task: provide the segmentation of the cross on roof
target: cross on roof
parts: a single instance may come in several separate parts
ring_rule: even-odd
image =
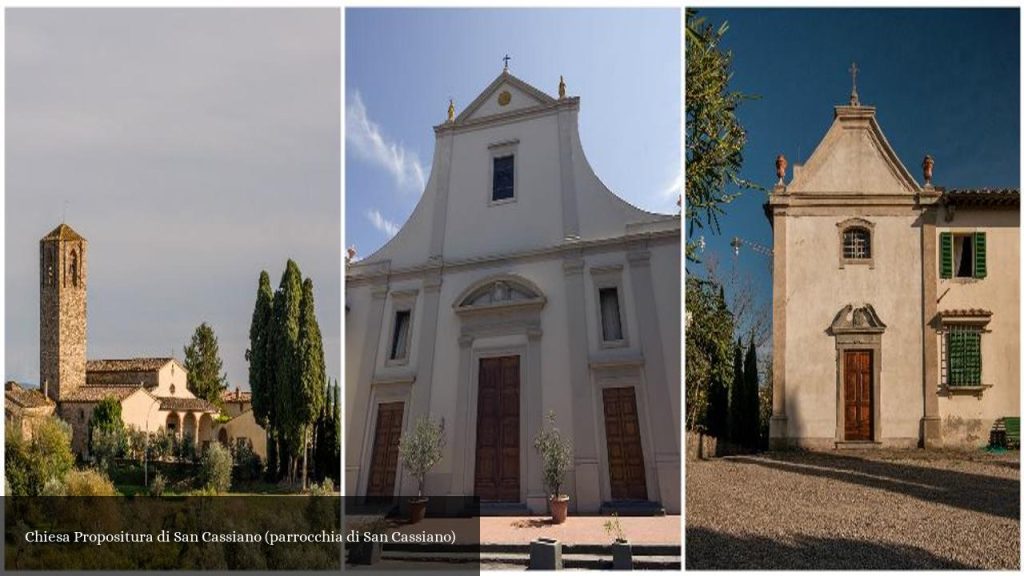
[[[504,70],[506,70],[507,71],[509,67],[508,63],[511,58],[507,53],[502,59],[504,62]]]
[[[851,74],[852,80],[852,89],[851,93],[850,104],[854,106],[859,106],[859,97],[857,93],[856,84],[856,77],[859,70],[857,67],[855,62],[853,62],[849,70]]]

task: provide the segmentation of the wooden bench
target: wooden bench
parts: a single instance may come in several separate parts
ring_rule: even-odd
[[[1016,448],[1020,447],[1020,417],[1004,417],[996,420],[990,432],[989,448],[1003,449]]]
[[[1007,444],[1007,448],[1020,448],[1020,417],[1004,417],[1002,420],[1006,435]]]

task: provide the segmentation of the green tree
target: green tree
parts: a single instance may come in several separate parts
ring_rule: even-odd
[[[20,427],[8,423],[5,427],[5,477],[8,489],[7,494],[13,496],[34,496],[42,494],[47,485],[63,485],[67,475],[74,465],[74,455],[71,450],[71,441],[72,433],[69,424],[54,416],[39,420],[34,424],[30,440],[22,434]]]
[[[261,271],[259,279],[256,300],[250,326],[250,343],[246,353],[246,359],[249,365],[249,380],[254,418],[267,432],[267,448],[268,452],[267,469],[268,478],[273,481],[279,478],[278,444],[275,392],[277,383],[275,372],[275,355],[273,345],[274,309],[273,311],[274,293],[271,287],[269,274],[265,271]]]
[[[724,212],[723,206],[731,202],[738,196],[738,192],[728,192],[727,187],[758,189],[756,185],[740,177],[740,173],[747,136],[736,114],[739,105],[752,97],[729,89],[729,82],[732,76],[732,53],[721,48],[721,42],[729,27],[725,22],[716,29],[693,9],[686,10],[685,60],[686,85],[685,96],[686,117],[685,126],[686,173],[685,186],[685,215],[688,227],[686,254],[688,260],[699,260],[699,243],[691,239],[698,229],[708,228],[714,235],[719,232],[718,219]]]
[[[230,488],[233,459],[229,450],[215,442],[205,451],[200,464],[200,481],[204,489],[217,493],[227,492]]]
[[[122,418],[122,407],[119,400],[111,394],[101,400],[94,408],[90,417],[88,430],[89,450],[97,465],[101,470],[107,471],[117,458],[124,454],[128,447],[128,439]]]
[[[324,406],[326,379],[322,338],[315,312],[313,281],[307,277],[302,284],[302,296],[300,306],[299,350],[301,355],[299,366],[299,387],[296,394],[296,401],[292,417],[295,422],[296,436],[301,439],[303,455],[302,484],[304,491],[308,485],[308,450],[312,429]]]
[[[258,286],[257,295],[249,332],[250,344],[246,352],[246,359],[249,365],[249,383],[252,396],[252,404],[253,414],[258,424],[265,428],[269,427],[272,417],[275,380],[273,365],[274,359],[271,334],[273,318],[273,294],[268,273],[261,270]]]
[[[752,336],[744,360],[743,378],[744,382],[743,390],[744,398],[744,445],[751,449],[757,449],[759,443],[758,439],[760,426],[759,399],[759,388],[758,367],[756,347]]]
[[[712,280],[687,276],[685,286],[686,309],[687,313],[685,335],[686,345],[685,382],[686,406],[686,429],[701,433],[708,432],[708,409],[711,402],[711,392],[714,382],[729,382],[731,377],[729,360],[732,353],[733,317],[725,304],[720,285]]]
[[[732,346],[733,353],[732,376],[730,388],[729,411],[729,438],[733,443],[740,444],[744,443],[743,422],[744,412],[743,407],[745,382],[744,378],[743,353],[741,343],[737,340]]]
[[[302,276],[297,264],[289,259],[273,300],[272,346],[274,353],[274,373],[275,383],[273,416],[275,421],[271,425],[278,439],[278,458],[284,475],[293,483],[295,478],[295,452],[299,445],[300,423],[295,416],[299,399],[297,392],[301,384],[300,316],[302,296]]]
[[[223,371],[223,363],[219,355],[219,348],[218,341],[213,329],[206,322],[202,322],[196,329],[189,344],[184,347],[185,356],[184,365],[188,375],[187,382],[188,389],[197,397],[220,406],[222,402],[221,394],[227,387],[227,380],[226,375]]]

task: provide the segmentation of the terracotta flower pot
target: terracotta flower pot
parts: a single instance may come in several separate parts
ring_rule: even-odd
[[[553,524],[561,524],[565,522],[567,517],[569,498],[566,494],[559,496],[552,496],[549,501],[549,505]]]
[[[414,498],[409,500],[409,524],[415,524],[421,522],[425,517],[428,498]]]

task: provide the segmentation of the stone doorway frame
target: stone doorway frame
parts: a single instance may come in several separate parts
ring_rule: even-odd
[[[845,437],[845,353],[855,351],[866,351],[872,354],[872,419],[871,442],[876,444],[881,443],[882,431],[880,411],[881,403],[881,392],[882,337],[887,326],[882,322],[870,303],[857,307],[849,303],[839,311],[827,331],[831,335],[835,337],[836,355],[836,420],[835,443],[848,443]]]

